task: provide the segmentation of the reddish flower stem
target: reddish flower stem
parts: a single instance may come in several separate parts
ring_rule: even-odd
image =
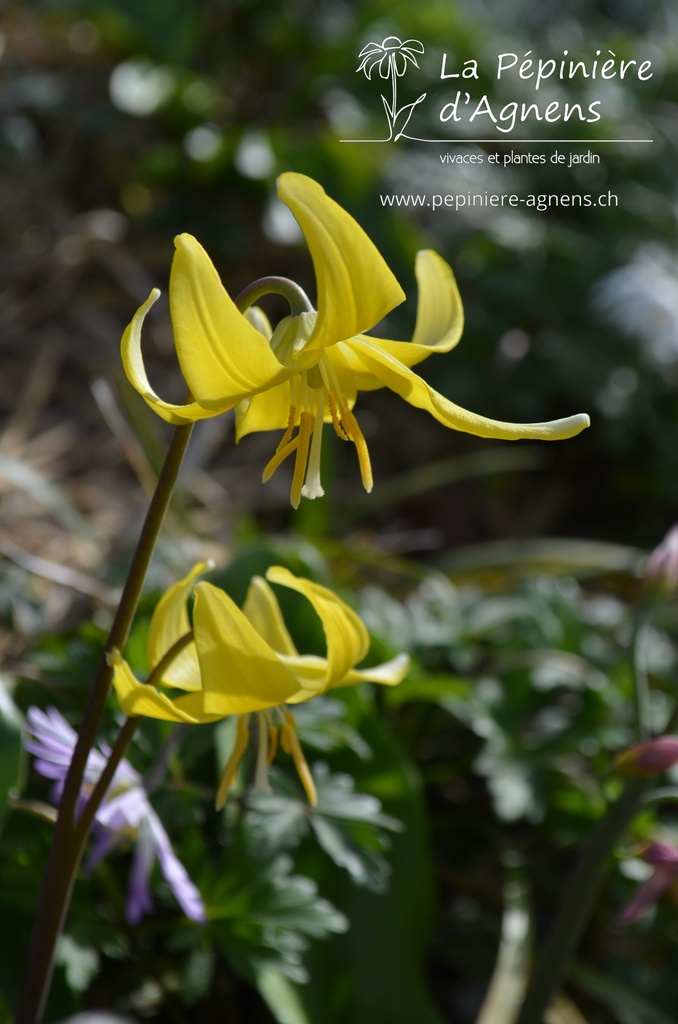
[[[145,519],[104,652],[88,700],[70,766],[66,778],[24,974],[16,1015],[15,1024],[38,1024],[42,1019],[53,972],[56,947],[70,902],[74,882],[92,821],[107,788],[102,785],[96,787],[97,803],[91,797],[86,809],[86,827],[76,819],[76,810],[89,754],[95,743],[110,688],[112,672],[105,655],[114,648],[122,650],[127,640],[163,519],[166,513],[193,427],[192,423],[176,427]],[[137,723],[132,718],[124,727],[116,744],[118,764]],[[111,779],[116,766],[110,772]]]

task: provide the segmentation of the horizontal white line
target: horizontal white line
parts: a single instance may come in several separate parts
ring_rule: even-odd
[[[408,139],[411,141],[443,145],[458,144],[493,143],[524,143],[537,145],[542,144],[583,144],[594,146],[600,143],[653,143],[655,139],[597,139],[593,140],[571,139],[552,139],[546,140],[528,139],[492,138],[490,139],[451,139],[447,140],[435,139]],[[393,140],[347,139],[339,139],[343,143],[383,143]]]

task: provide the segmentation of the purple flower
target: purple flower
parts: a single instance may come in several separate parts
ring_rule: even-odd
[[[678,875],[678,849],[670,844],[662,841],[653,841],[646,847],[641,856],[644,861],[652,866],[654,870],[648,879],[640,885],[631,901],[622,908],[615,920],[618,925],[628,925],[636,920],[654,906],[658,900],[670,887]]]
[[[127,760],[123,759],[117,768],[107,794],[96,813],[93,834],[94,842],[87,861],[87,868],[91,869],[114,847],[130,839],[136,844],[129,879],[125,909],[127,920],[136,924],[153,906],[150,889],[150,877],[156,857],[162,873],[187,917],[202,924],[206,919],[205,909],[199,892],[173,851],[165,829],[152,807],[140,776]],[[52,797],[56,804],[60,801],[64,781],[72,756],[77,737],[75,732],[55,708],[48,708],[46,712],[31,706],[27,714],[29,736],[24,743],[27,750],[35,756],[35,769],[45,777],[55,781]],[[80,800],[81,808],[99,778],[111,750],[102,744],[99,749],[94,749],[89,753]]]

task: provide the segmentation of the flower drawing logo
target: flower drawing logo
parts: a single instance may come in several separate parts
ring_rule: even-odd
[[[413,102],[398,108],[397,93],[398,78],[404,76],[409,64],[419,67],[415,54],[424,54],[424,46],[419,40],[413,39],[402,41],[397,36],[388,36],[381,43],[368,42],[359,53],[361,60],[356,72],[362,71],[370,81],[374,71],[378,69],[379,77],[386,81],[391,80],[391,94],[390,101],[382,93],[382,99],[386,113],[389,130],[388,138],[380,141],[398,140],[403,136],[415,107],[424,100],[427,94],[423,93]]]

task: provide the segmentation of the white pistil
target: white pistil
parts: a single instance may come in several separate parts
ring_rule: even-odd
[[[324,389],[319,389],[316,393],[317,398],[314,425],[309,457],[304,486],[301,493],[305,497],[313,499],[324,495],[320,477],[320,464],[323,424],[325,398]]]

